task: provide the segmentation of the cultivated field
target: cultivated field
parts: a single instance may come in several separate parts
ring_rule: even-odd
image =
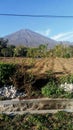
[[[35,58],[37,59],[33,58],[17,58],[13,57],[15,58],[0,58],[0,62],[4,62],[13,63],[20,64],[24,66],[29,66],[27,68],[29,69],[26,69],[30,72],[31,72],[35,75],[42,75],[48,73],[46,72],[51,70],[54,74],[58,76],[68,74],[72,74],[73,72],[73,58],[66,59],[64,58]]]

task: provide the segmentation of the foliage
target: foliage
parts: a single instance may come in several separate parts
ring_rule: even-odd
[[[61,83],[65,83],[67,80],[68,83],[72,83],[73,81],[73,77],[71,74],[71,77],[63,77],[65,78],[61,77],[58,81],[54,80],[51,76],[51,80],[49,80],[49,81],[43,88],[42,86],[41,92],[43,96],[54,98],[59,98],[57,97],[64,98],[73,98],[73,93],[71,92],[72,93],[64,91],[64,89],[59,87]],[[68,80],[68,78],[69,78],[69,79]]]
[[[50,97],[56,97],[61,96],[64,92],[64,90],[59,88],[54,81],[51,81],[46,84],[48,85],[46,85],[41,89],[41,93],[45,96]]]
[[[60,57],[67,58],[73,57],[73,47],[72,45],[68,46],[64,44],[63,45],[60,41],[60,44],[58,44],[52,48],[50,48],[52,49],[48,48],[48,44],[45,43],[45,46],[43,43],[37,47],[28,47],[22,46],[18,45],[20,46],[9,45],[7,44],[8,42],[7,38],[6,40],[2,38],[0,38],[0,56],[7,57],[15,57],[13,56],[18,57],[28,57],[35,58],[50,57],[54,57],[52,56],[56,57]]]
[[[50,56],[53,57],[51,56],[59,57],[68,58],[73,57],[73,46],[68,46],[63,44],[60,44],[56,45],[52,50],[51,48],[48,52],[49,56]]]
[[[61,112],[58,112],[54,114],[35,114],[29,115],[31,114],[19,115],[11,116],[4,114],[0,114],[0,129],[5,130],[15,130],[13,129],[20,130],[34,130],[32,129],[37,130],[49,130],[47,129],[52,130],[59,130],[59,129],[63,130],[67,129],[65,130],[73,130],[73,122],[72,124],[73,120],[73,113],[68,113],[63,111],[59,111]]]
[[[14,56],[18,57],[20,56],[24,57],[22,56],[26,57],[27,52],[27,48],[23,46],[16,46],[18,47],[14,48]]]
[[[59,78],[60,84],[63,83],[61,84],[68,83],[73,83],[73,74],[68,74],[70,75],[62,76]]]
[[[6,84],[10,82],[10,79],[15,72],[15,65],[14,64],[4,63],[0,63],[0,86],[2,84]]]
[[[2,48],[6,48],[7,46],[7,44],[8,40],[3,38],[0,38],[0,50]]]
[[[8,40],[3,38],[0,38],[0,56],[2,56],[1,50],[7,47],[7,44]]]
[[[46,57],[47,53],[47,46],[49,45],[45,45],[41,44],[40,46],[39,44],[39,47],[32,48],[28,48],[27,55],[27,57],[37,58],[42,57]]]
[[[33,74],[31,72],[27,72],[27,68],[23,65],[17,65],[16,70],[16,71],[11,79],[12,79],[12,82],[14,86],[15,86],[17,90],[22,91],[24,91],[24,89],[28,96],[32,95],[31,94],[32,86],[32,84],[35,80]]]

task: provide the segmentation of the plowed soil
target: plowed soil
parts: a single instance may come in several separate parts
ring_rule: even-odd
[[[32,66],[30,67],[28,67],[28,71],[33,73],[35,75],[42,75],[47,73],[47,71],[51,70],[54,74],[58,76],[68,74],[72,74],[73,72],[73,58],[66,59],[64,58],[38,58],[34,59],[30,58],[0,58],[0,61],[3,62],[13,63],[20,64],[28,66]]]

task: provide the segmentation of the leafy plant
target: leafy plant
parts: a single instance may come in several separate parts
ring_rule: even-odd
[[[73,83],[73,74],[68,75],[64,76],[63,76],[59,78],[60,84],[62,83],[62,84],[66,82],[67,83]]]
[[[16,68],[15,70],[16,66],[14,64],[6,63],[0,63],[0,85],[3,84],[8,84],[10,81],[10,79],[15,72]]]
[[[37,130],[61,130],[59,129],[64,130],[73,130],[73,113],[63,112],[65,111],[61,111],[59,112],[58,112],[54,114],[52,113],[53,114],[48,113],[50,114],[27,114],[20,116],[22,115],[18,115],[12,116],[4,114],[0,114],[0,129],[3,130],[16,130],[14,129],[19,130],[34,130],[32,129]]]
[[[50,82],[49,81],[47,85],[43,87],[41,91],[44,96],[51,97],[58,97],[59,96],[63,93],[63,89],[58,88],[58,87],[54,81]]]
[[[42,95],[47,96],[45,97],[50,97],[54,98],[52,97],[59,98],[57,97],[66,98],[73,98],[73,93],[67,92],[64,91],[64,89],[59,87],[60,84],[57,84],[53,81],[51,81],[47,83],[48,84],[44,86],[41,90]]]

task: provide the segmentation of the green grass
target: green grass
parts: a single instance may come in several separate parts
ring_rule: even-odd
[[[42,86],[41,92],[44,97],[55,98],[70,98],[68,99],[73,98],[73,92],[68,92],[64,91],[64,89],[59,87],[60,85],[60,83],[56,83],[53,79],[47,83],[43,88]]]

